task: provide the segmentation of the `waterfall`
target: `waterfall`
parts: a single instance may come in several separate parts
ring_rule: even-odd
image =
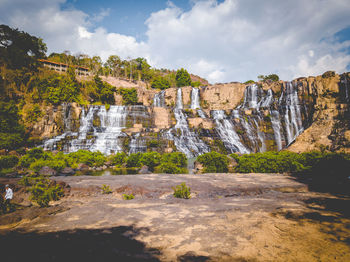
[[[200,139],[198,137],[195,133],[191,131],[188,125],[186,116],[183,111],[182,92],[181,88],[178,88],[177,93],[176,106],[174,110],[174,113],[176,121],[176,125],[172,128],[166,133],[166,138],[173,140],[176,147],[179,151],[184,153],[189,158],[205,153],[210,151],[209,147]]]
[[[259,89],[257,85],[256,84],[252,84],[254,85],[247,86],[244,93],[244,101],[241,107],[246,108],[257,108],[258,106],[258,100],[259,98],[258,93]]]
[[[202,109],[201,110],[200,103],[200,93],[198,88],[194,88],[193,86],[191,94],[191,104],[190,108],[192,109],[196,109],[198,114],[201,118],[206,118],[206,116]]]
[[[240,140],[240,138],[234,129],[234,125],[232,123],[226,116],[223,110],[213,110],[212,112],[212,116],[215,121],[216,125],[216,129],[218,133],[219,136],[223,142],[226,148],[232,153],[236,152],[245,153],[250,153],[250,151],[244,146]]]
[[[200,107],[199,90],[198,88],[194,88],[193,86],[191,94],[191,104],[190,108],[193,109],[199,109]]]
[[[280,119],[280,115],[278,111],[274,110],[270,110],[271,120],[272,127],[274,132],[275,139],[277,147],[277,149],[279,152],[282,148],[282,142],[281,131],[281,127],[280,123],[281,123]]]
[[[121,152],[123,150],[121,142],[118,138],[122,137],[126,136],[122,131],[126,124],[127,108],[124,106],[110,106],[110,108],[107,112],[105,106],[101,106],[97,114],[100,119],[101,126],[100,127],[100,131],[95,130],[94,134],[96,138],[95,142],[90,149],[92,151],[99,151],[105,154],[109,154],[117,152]]]
[[[132,137],[129,147],[130,147],[129,153],[131,154],[132,153],[145,152],[147,151],[147,147],[144,139],[141,137],[139,133],[138,133],[133,136]]]
[[[160,92],[155,94],[154,96],[153,105],[155,107],[165,107],[165,90],[161,91]]]
[[[267,95],[263,97],[259,103],[258,107],[270,107],[273,102],[273,93],[271,89],[270,88],[267,92]]]
[[[304,129],[302,123],[301,111],[298,96],[297,88],[291,83],[287,81],[285,88],[282,93],[279,102],[280,107],[284,113],[283,118],[284,116],[285,125],[287,136],[288,145],[293,142],[296,138]]]

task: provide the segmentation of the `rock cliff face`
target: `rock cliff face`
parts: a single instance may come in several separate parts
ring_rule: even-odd
[[[339,75],[328,73],[321,76],[296,79],[290,82],[259,83],[249,86],[239,83],[220,84],[197,88],[188,87],[172,88],[158,92],[141,85],[138,89],[139,102],[143,105],[131,106],[114,105],[109,107],[94,105],[85,107],[74,104],[66,104],[56,108],[48,107],[46,114],[33,128],[33,134],[45,139],[44,147],[49,150],[61,150],[69,152],[81,149],[98,150],[107,154],[123,151],[131,153],[152,150],[163,152],[180,151],[191,157],[213,150],[225,153],[246,153],[285,149],[300,152],[315,149],[325,149],[350,152],[350,115],[349,111],[350,73]]]

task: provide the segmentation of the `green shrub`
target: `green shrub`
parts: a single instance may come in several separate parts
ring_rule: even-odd
[[[177,70],[175,78],[176,79],[176,83],[177,87],[188,86],[192,85],[191,84],[191,78],[189,73],[185,69],[181,68],[182,69]]]
[[[203,154],[203,155],[198,156],[197,161],[204,165],[204,172],[211,173],[221,173],[228,172],[228,159],[226,155],[220,154],[214,151],[211,151],[213,152]]]
[[[46,160],[40,159],[38,160],[37,160],[30,165],[29,169],[35,172],[39,172],[42,167],[47,166],[59,172],[60,171],[64,168],[66,167],[66,162],[62,160]]]
[[[0,156],[0,170],[3,169],[12,168],[16,166],[19,160],[17,156],[11,155],[7,155],[5,156]]]
[[[253,80],[249,80],[243,83],[247,85],[249,84],[253,84],[256,82]]]
[[[53,200],[57,201],[58,200],[65,195],[62,187],[60,185],[53,182],[47,178],[43,176],[30,176],[28,177],[23,177],[20,181],[20,183],[26,186],[31,186],[28,190],[31,194],[30,199],[36,203],[41,207],[45,207],[49,206],[49,202]]]
[[[114,154],[116,155],[112,155],[109,157],[109,161],[110,161],[112,165],[118,166],[118,167],[124,164],[125,162],[126,164],[127,155],[123,152],[119,153]]]
[[[102,187],[102,194],[108,194],[112,193],[112,189],[111,191],[110,186],[103,184]]]
[[[25,168],[28,168],[31,164],[40,159],[47,160],[51,160],[52,158],[52,153],[50,152],[43,152],[45,151],[41,148],[34,148],[30,150],[23,156],[21,158],[18,165]]]
[[[162,78],[161,76],[156,78],[152,81],[151,86],[151,88],[164,90],[165,89],[170,88],[170,84],[168,80],[163,77]]]
[[[105,157],[101,152],[92,152],[85,150],[78,150],[77,152],[73,152],[66,155],[66,160],[69,164],[71,166],[75,164],[83,163],[91,167],[98,167],[103,166],[107,159],[106,155]]]
[[[191,198],[191,190],[189,186],[188,188],[184,182],[180,184],[182,185],[178,185],[175,187],[173,187],[174,193],[173,192],[174,197],[179,198],[187,199]]]
[[[141,167],[141,163],[140,160],[142,156],[142,153],[138,152],[139,153],[133,153],[129,155],[126,162],[126,166],[129,167]]]
[[[123,194],[123,199],[126,200],[130,200],[134,199],[134,195],[132,194]]]
[[[134,105],[138,103],[138,101],[137,90],[134,88],[120,88],[119,87],[118,92],[122,97],[123,99],[123,105]]]
[[[158,152],[146,152],[148,153],[143,153],[141,159],[140,157],[140,162],[143,166],[144,165],[148,166],[149,170],[153,172],[155,167],[159,165],[160,164],[161,156]]]
[[[195,82],[191,82],[191,86],[193,87],[197,87],[201,86],[201,82],[199,81],[193,81]]]
[[[167,163],[162,163],[160,166],[160,171],[163,173],[172,174],[176,174],[185,173],[186,170],[183,168],[178,167],[176,164],[169,162],[165,162]]]

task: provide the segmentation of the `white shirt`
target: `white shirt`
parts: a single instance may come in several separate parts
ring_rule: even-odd
[[[9,189],[6,189],[6,192],[5,199],[10,199],[10,201],[13,197],[13,192],[11,188],[7,188]]]

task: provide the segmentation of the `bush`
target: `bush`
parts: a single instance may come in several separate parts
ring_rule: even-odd
[[[168,80],[162,77],[158,77],[154,79],[151,84],[151,88],[164,90],[165,89],[170,88],[170,84]]]
[[[16,166],[19,160],[17,156],[11,155],[7,155],[9,156],[1,156],[0,159],[0,170],[3,169],[12,168]]]
[[[45,207],[49,206],[49,202],[53,200],[57,201],[58,200],[65,195],[62,187],[61,186],[46,178],[47,177],[40,176],[36,177],[32,176],[31,177],[21,178],[20,183],[25,185],[26,186],[31,186],[28,190],[31,194],[31,195],[30,199],[36,203],[41,207]]]
[[[112,155],[109,157],[109,161],[111,162],[111,164],[119,167],[125,163],[126,163],[127,155],[123,152],[119,153],[114,154],[116,155]]]
[[[134,105],[138,103],[138,101],[137,90],[134,88],[120,88],[119,87],[118,92],[122,97],[123,99],[123,105]]]
[[[30,150],[23,156],[21,158],[18,165],[25,168],[28,168],[31,164],[40,159],[47,160],[51,160],[52,158],[52,153],[46,152],[44,152],[42,148],[34,148]]]
[[[92,152],[85,150],[78,150],[77,152],[73,152],[67,155],[66,156],[66,160],[70,166],[76,165],[80,163],[83,163],[91,167],[98,167],[103,166],[107,159],[101,152]]]
[[[102,194],[108,194],[112,193],[112,191],[108,185],[103,184],[102,187]]]
[[[178,185],[174,188],[173,186],[174,194],[173,192],[174,197],[179,198],[187,199],[191,198],[191,190],[189,186],[188,188],[184,182],[180,184],[182,185]]]
[[[144,165],[148,166],[149,170],[153,172],[155,167],[159,165],[160,164],[161,156],[159,153],[155,152],[150,152],[146,153],[143,153],[141,159],[140,157],[140,162],[143,166]]]
[[[160,166],[160,171],[163,173],[172,174],[176,174],[185,173],[186,170],[183,168],[178,167],[176,164],[169,162],[165,162],[167,163],[162,163]]]
[[[40,159],[38,160],[37,160],[30,165],[29,169],[35,172],[39,172],[40,171],[42,167],[47,166],[57,171],[58,172],[62,170],[62,169],[66,167],[66,162],[62,160],[48,160]]]
[[[218,153],[214,151],[211,151],[213,152],[203,154],[203,155],[198,156],[197,161],[204,165],[204,172],[211,173],[219,173],[228,172],[228,159],[226,155],[223,155]]]
[[[191,78],[189,73],[185,69],[181,68],[182,69],[177,70],[175,78],[176,79],[176,83],[177,87],[188,86],[192,85],[191,84]]]
[[[130,200],[134,199],[134,195],[132,194],[127,195],[129,194],[123,194],[123,199],[126,200]]]
[[[161,172],[172,174],[186,173],[187,160],[186,155],[180,152],[175,152],[171,153],[166,153],[162,155],[160,169]]]
[[[141,163],[140,160],[142,156],[142,153],[138,152],[139,153],[134,153],[130,154],[128,158],[127,157],[126,166],[129,167],[141,167]]]

